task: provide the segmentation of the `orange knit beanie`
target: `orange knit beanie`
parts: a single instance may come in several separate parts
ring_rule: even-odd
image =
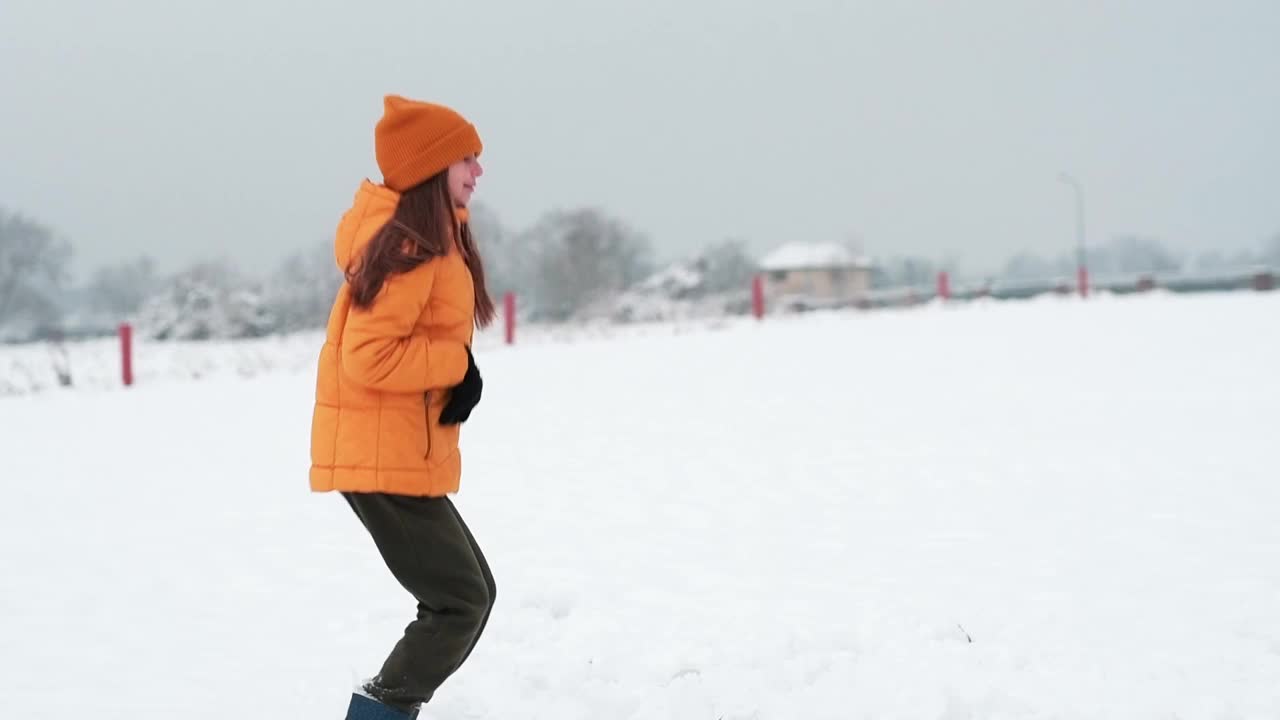
[[[441,105],[411,100],[395,95],[387,95],[384,99],[384,114],[375,127],[375,156],[386,186],[397,192],[404,192],[446,169],[452,164],[472,154],[479,155],[483,147],[476,128],[454,110]]]

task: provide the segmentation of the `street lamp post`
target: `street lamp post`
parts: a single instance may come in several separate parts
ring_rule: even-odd
[[[1071,186],[1075,192],[1077,221],[1076,225],[1077,243],[1077,282],[1079,295],[1083,298],[1088,296],[1089,280],[1085,243],[1085,217],[1083,188],[1080,182],[1066,172],[1060,172],[1059,180]]]

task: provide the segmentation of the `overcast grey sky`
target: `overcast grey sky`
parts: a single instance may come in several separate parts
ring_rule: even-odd
[[[969,2],[662,0],[285,1],[281,0],[2,0],[0,15],[0,204],[53,225],[77,245],[79,270],[148,252],[169,269],[192,259],[225,256],[268,270],[287,252],[328,237],[362,176],[378,178],[371,137],[386,92],[450,103],[476,122],[486,144],[486,170],[475,199],[494,207],[508,227],[525,227],[550,208],[601,205],[648,233],[664,256],[678,255],[725,236],[740,236],[761,251],[784,241],[861,239],[870,253],[956,255],[972,270],[997,265],[1013,250],[1069,250],[1074,236],[1073,197],[1056,175],[1066,169],[1085,184],[1091,242],[1122,233],[1152,234],[1182,249],[1249,249],[1280,229],[1280,1],[973,0]]]

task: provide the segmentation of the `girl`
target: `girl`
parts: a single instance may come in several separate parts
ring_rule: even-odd
[[[384,98],[384,114],[375,127],[375,153],[384,183],[362,182],[336,232],[335,255],[346,278],[332,309],[319,362],[312,432],[311,490],[318,492],[340,491],[365,527],[393,576],[417,599],[417,612],[375,676],[351,697],[348,720],[391,720],[416,717],[419,706],[466,660],[484,629],[495,599],[494,580],[482,552],[448,496],[460,488],[459,430],[479,401],[483,384],[470,349],[475,325],[485,326],[494,318],[494,306],[486,290],[483,267],[468,226],[467,204],[483,171],[477,159],[483,147],[475,128],[450,108],[391,95]]]

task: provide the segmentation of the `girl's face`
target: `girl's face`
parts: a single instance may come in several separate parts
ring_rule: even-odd
[[[470,155],[463,159],[453,164],[448,169],[447,182],[450,195],[455,205],[464,207],[468,205],[471,196],[475,189],[476,181],[483,173],[483,169],[475,155]]]

